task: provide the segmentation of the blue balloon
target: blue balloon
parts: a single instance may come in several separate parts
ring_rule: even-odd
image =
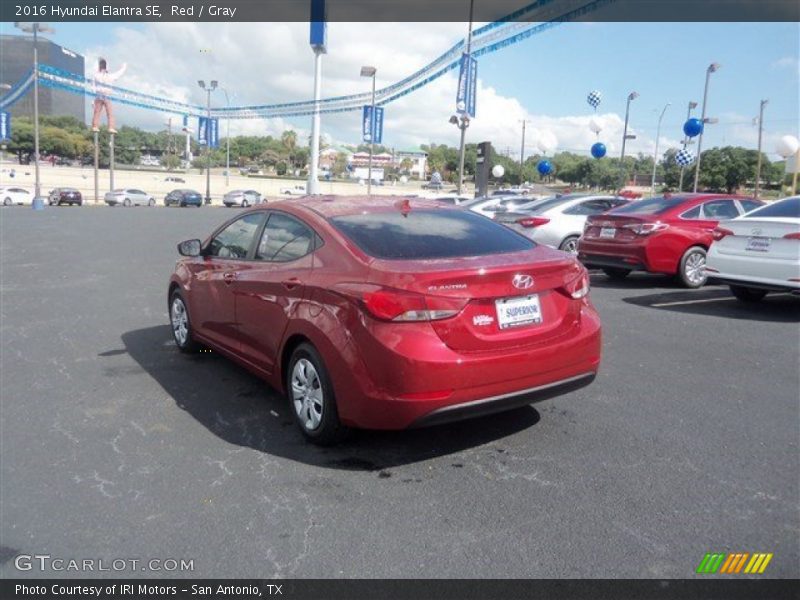
[[[597,142],[591,146],[591,153],[594,158],[599,159],[606,155],[606,147],[602,142]]]
[[[689,137],[694,137],[699,135],[703,132],[704,126],[703,122],[699,119],[695,118],[689,118],[685,123],[683,127],[684,133]]]
[[[537,169],[540,174],[544,176],[550,174],[553,170],[552,164],[547,159],[540,161],[537,165]]]

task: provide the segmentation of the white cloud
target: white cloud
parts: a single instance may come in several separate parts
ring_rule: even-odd
[[[142,29],[117,27],[112,45],[85,47],[88,69],[93,69],[97,56],[106,57],[112,70],[125,61],[130,66],[118,85],[184,102],[205,103],[205,94],[197,87],[197,79],[216,79],[232,96],[231,105],[266,104],[310,99],[313,88],[313,55],[307,40],[307,23],[149,23]],[[323,59],[323,98],[369,91],[370,81],[358,75],[363,64],[376,65],[378,88],[401,80],[440,55],[467,32],[464,23],[335,23],[328,26],[328,54]],[[568,116],[536,114],[528,110],[517,98],[506,96],[479,78],[477,115],[466,133],[468,142],[491,140],[499,150],[509,149],[518,158],[521,141],[521,121],[527,118],[526,156],[537,153],[536,146],[540,138],[555,136],[558,142],[556,149],[586,153],[597,138],[589,129],[590,113]],[[447,121],[454,110],[457,73],[452,71],[432,83],[387,105],[384,144],[401,148],[432,142],[458,145],[459,130]],[[279,119],[231,122],[231,134],[278,134],[286,128],[296,129],[302,144],[310,131],[310,117],[287,120]],[[338,143],[357,143],[359,138],[359,115],[355,112],[322,116],[323,131]],[[118,121],[151,129],[163,129],[166,115],[118,105]],[[614,112],[601,115],[605,126],[600,136],[611,156],[619,154],[624,119]],[[638,136],[627,144],[627,153],[653,153],[655,141],[653,137],[637,131],[633,119],[628,131]],[[662,137],[659,151],[678,146],[679,141]],[[216,105],[224,105],[224,96],[216,91],[211,101]]]

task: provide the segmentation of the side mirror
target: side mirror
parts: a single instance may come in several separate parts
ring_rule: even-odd
[[[180,255],[190,257],[195,257],[201,255],[201,241],[198,239],[190,239],[182,242],[178,244],[177,248]]]

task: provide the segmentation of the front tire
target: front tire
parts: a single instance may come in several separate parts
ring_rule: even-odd
[[[563,240],[559,247],[559,249],[572,255],[577,255],[578,251],[578,242],[579,236],[569,236]]]
[[[707,280],[707,274],[705,269],[706,261],[706,250],[699,246],[695,246],[688,249],[684,254],[679,264],[678,277],[683,286],[691,289],[695,289],[704,286]]]
[[[247,200],[245,199],[244,198],[241,205],[243,209],[249,207],[249,204]]]
[[[184,353],[192,353],[198,350],[198,344],[193,340],[191,322],[186,304],[180,292],[176,289],[172,295],[170,301],[170,322],[174,340],[179,350]]]
[[[155,200],[156,199],[150,198],[148,201],[148,206],[150,207],[154,207],[156,203]]]
[[[5,198],[3,202],[4,206],[10,206],[12,205],[12,201],[11,198],[7,198],[9,197]]]
[[[735,285],[730,285],[729,287],[732,294],[740,301],[748,303],[753,303],[761,301],[767,294],[769,292],[766,290]]]
[[[346,437],[349,431],[339,420],[334,390],[325,364],[316,349],[307,342],[298,346],[292,354],[288,365],[285,386],[290,409],[303,435],[312,442],[319,445],[328,445],[337,443]]]
[[[629,275],[631,271],[627,269],[621,268],[612,267],[608,267],[602,269],[606,276],[615,281],[620,281],[624,279]]]

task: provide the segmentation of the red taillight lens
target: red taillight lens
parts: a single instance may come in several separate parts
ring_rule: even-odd
[[[655,222],[653,223],[641,223],[627,224],[622,226],[623,229],[626,229],[631,231],[637,235],[645,236],[650,234],[668,229],[669,225],[659,222]]]
[[[715,241],[720,241],[725,237],[730,235],[734,235],[734,232],[728,229],[723,227],[717,226],[712,232],[712,236]]]
[[[526,228],[532,228],[536,227],[541,226],[550,222],[550,218],[540,217],[526,217],[526,218],[517,219],[516,223]]]
[[[574,279],[565,285],[564,288],[568,295],[574,299],[580,299],[584,298],[589,294],[590,288],[590,280],[588,271],[586,269],[582,269],[581,273]]]
[[[456,315],[463,309],[467,302],[465,298],[451,298],[435,296],[426,296],[417,293],[369,284],[339,284],[333,288],[349,297],[366,310],[369,315],[380,320],[402,322],[427,321],[447,319]]]
[[[790,233],[783,236],[785,240],[786,239],[789,239],[800,240],[800,232],[793,232],[795,233]]]

